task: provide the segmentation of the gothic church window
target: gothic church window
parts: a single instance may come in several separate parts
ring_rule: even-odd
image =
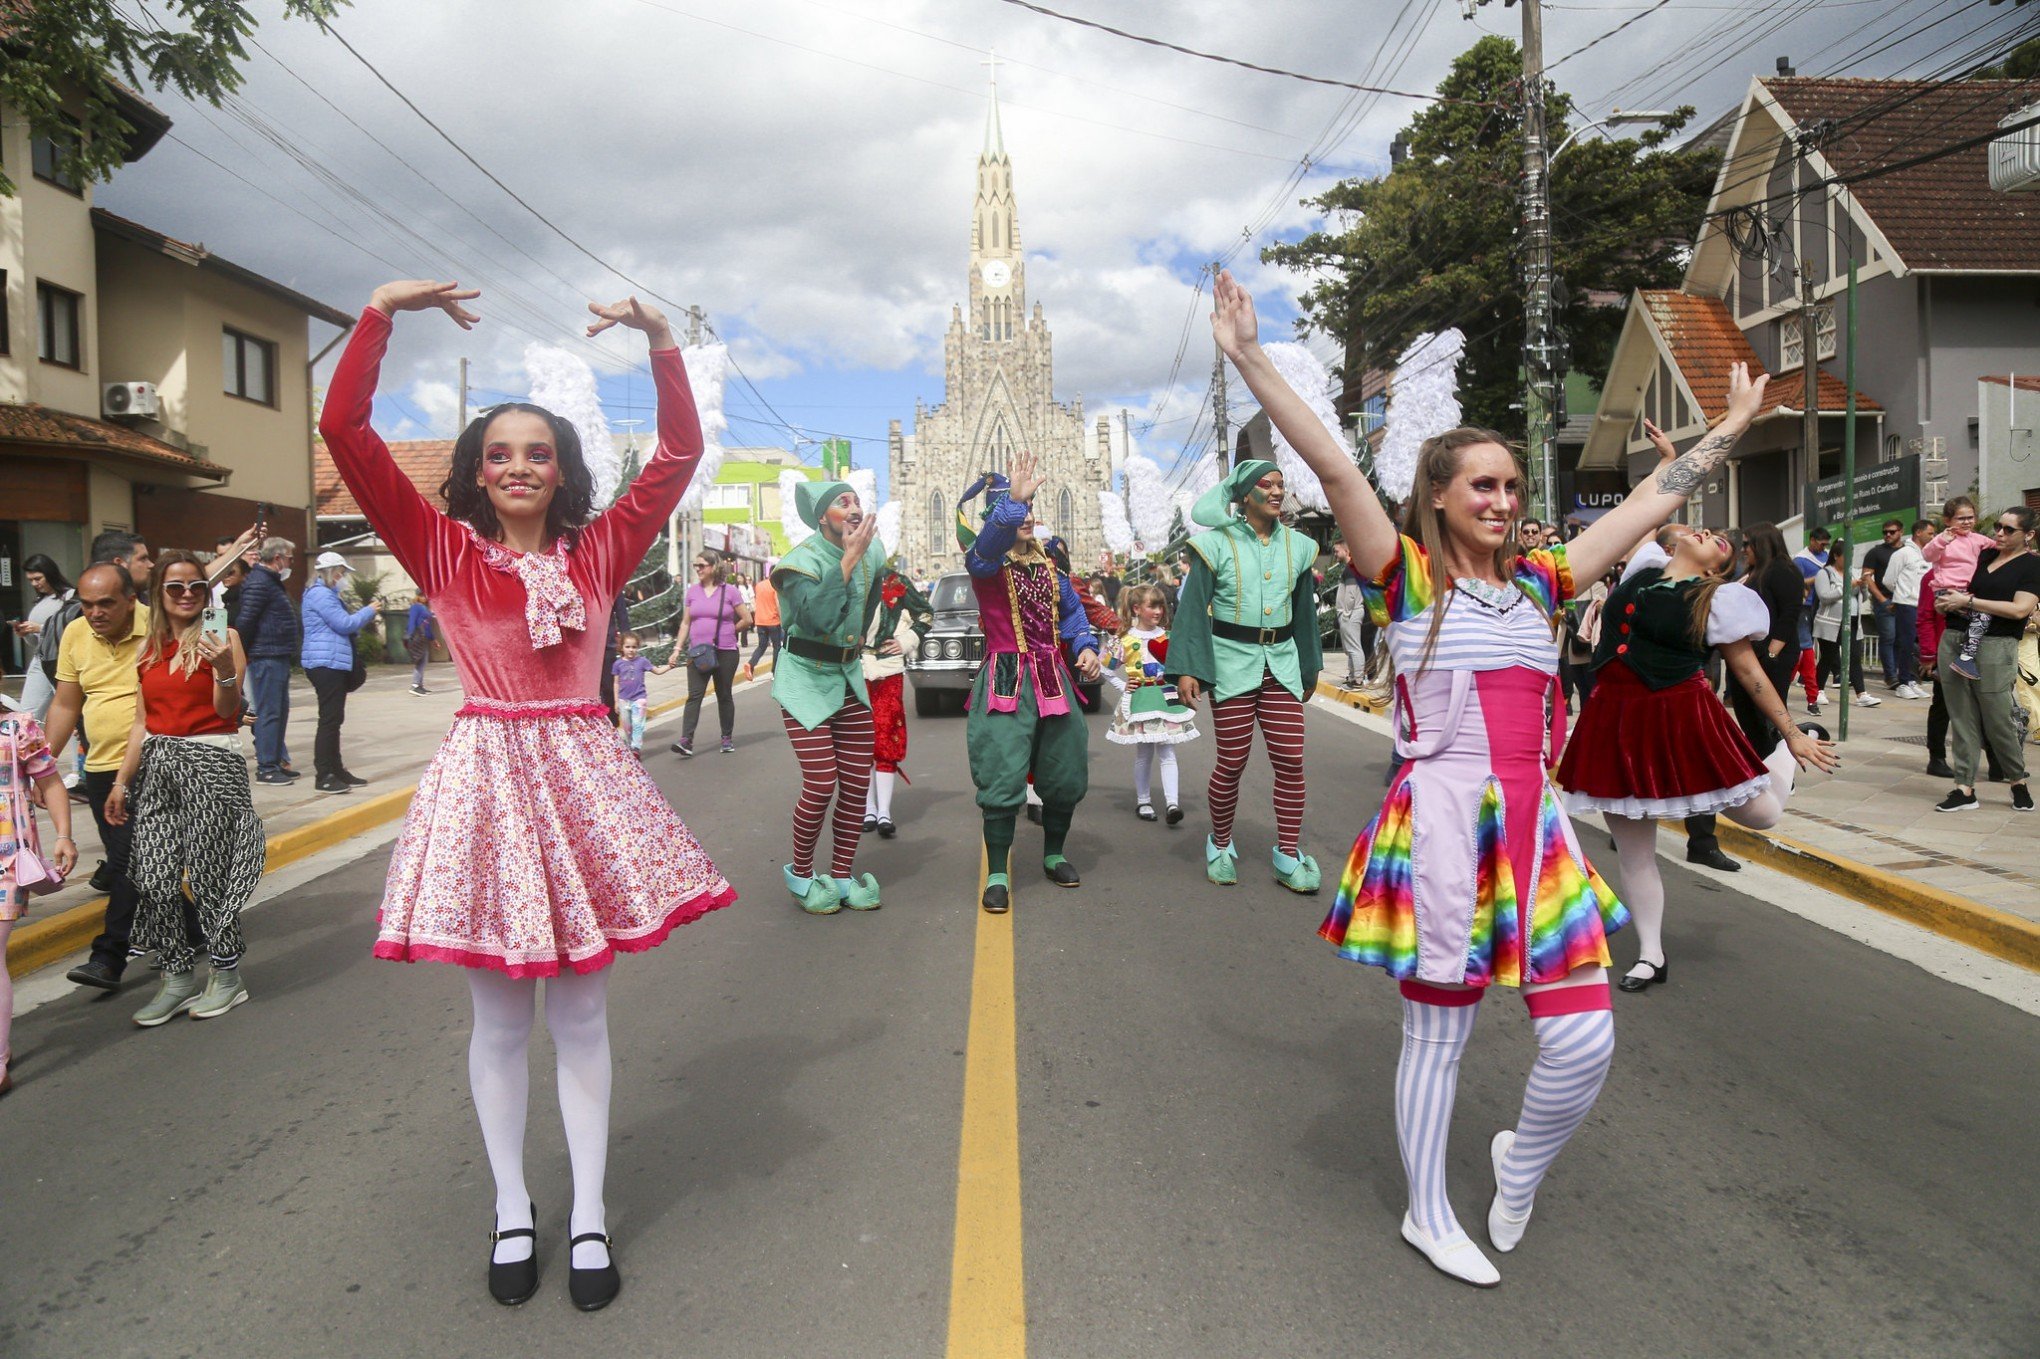
[[[1053,526],[1058,533],[1066,537],[1072,533],[1074,528],[1074,504],[1071,491],[1065,487],[1057,493],[1057,515]]]
[[[949,532],[948,514],[942,490],[932,490],[928,505],[928,532],[931,552],[939,554]]]

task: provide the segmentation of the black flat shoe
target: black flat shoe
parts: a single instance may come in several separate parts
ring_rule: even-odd
[[[599,1311],[614,1300],[620,1290],[621,1276],[614,1262],[614,1247],[608,1236],[601,1232],[590,1232],[573,1237],[570,1243],[570,1261],[573,1247],[586,1242],[602,1242],[611,1254],[610,1262],[599,1268],[585,1269],[570,1266],[568,1286],[570,1298],[577,1309],[587,1312]]]
[[[982,908],[986,913],[997,914],[1007,913],[1010,908],[1010,892],[1004,884],[990,884],[985,888],[981,901]]]
[[[1152,806],[1147,803],[1137,804],[1136,813],[1138,818],[1143,821],[1152,822],[1157,821],[1157,815]]]
[[[488,1288],[493,1299],[504,1306],[517,1306],[529,1300],[536,1293],[539,1281],[535,1227],[493,1231],[490,1237],[491,1258],[488,1270]],[[524,1260],[510,1263],[498,1263],[493,1258],[494,1245],[503,1240],[529,1236],[533,1242],[533,1253]]]
[[[1718,846],[1703,850],[1689,849],[1686,857],[1688,863],[1726,872],[1740,871],[1742,864],[1728,857]]]
[[[1065,888],[1077,888],[1081,881],[1079,873],[1069,861],[1066,859],[1052,868],[1045,868],[1045,875],[1052,884]]]
[[[1664,964],[1653,964],[1639,960],[1639,965],[1652,968],[1652,975],[1646,977],[1630,975],[1626,975],[1617,981],[1616,985],[1618,990],[1628,993],[1640,992],[1653,985],[1662,984],[1668,980],[1668,967]]]
[[[877,820],[875,829],[880,838],[893,839],[897,833],[897,828],[894,822],[889,818],[882,817]]]
[[[352,786],[365,786],[369,781],[353,774],[343,768],[335,775],[340,781]]]
[[[1165,818],[1166,824],[1173,826],[1178,824],[1183,820],[1184,814],[1180,806],[1171,803],[1166,810]]]
[[[877,828],[878,823],[875,817],[867,815],[863,819],[861,827],[861,833],[873,833]]]

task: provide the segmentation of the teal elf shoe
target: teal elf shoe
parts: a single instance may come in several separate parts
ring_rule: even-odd
[[[1316,860],[1307,854],[1293,858],[1285,854],[1278,848],[1272,851],[1272,864],[1276,880],[1291,891],[1308,895],[1317,893],[1321,885],[1321,875]]]
[[[843,902],[832,880],[825,876],[803,877],[795,874],[789,864],[782,869],[787,888],[807,913],[815,915],[833,914],[841,909]]]
[[[1237,872],[1236,868],[1237,852],[1236,847],[1229,845],[1220,850],[1208,835],[1206,845],[1207,877],[1214,885],[1231,886],[1237,884]]]
[[[832,880],[841,898],[842,904],[853,910],[865,911],[878,909],[881,905],[880,886],[874,875],[867,873],[859,877]]]

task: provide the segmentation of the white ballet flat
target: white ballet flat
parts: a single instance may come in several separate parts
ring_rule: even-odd
[[[1442,1239],[1434,1239],[1414,1222],[1413,1218],[1406,1212],[1401,1229],[1403,1239],[1421,1252],[1440,1271],[1477,1287],[1494,1287],[1500,1283],[1500,1273],[1461,1229]]]
[[[1504,1253],[1512,1251],[1520,1242],[1531,1216],[1527,1211],[1519,1218],[1508,1214],[1502,1206],[1501,1189],[1501,1172],[1503,1160],[1515,1141],[1515,1131],[1506,1129],[1497,1133],[1491,1143],[1491,1159],[1496,1179],[1496,1191],[1488,1213],[1487,1226],[1491,1243],[1497,1251]]]

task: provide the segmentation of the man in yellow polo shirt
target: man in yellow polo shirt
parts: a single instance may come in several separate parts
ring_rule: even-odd
[[[90,960],[69,972],[69,980],[103,990],[117,990],[126,964],[137,896],[128,874],[133,822],[109,825],[104,810],[125,754],[136,711],[139,655],[149,627],[149,609],[136,601],[136,585],[125,568],[114,563],[89,566],[75,584],[82,615],[66,628],[59,646],[55,693],[45,726],[52,750],[62,750],[82,718],[87,751],[84,785],[106,854],[106,868],[113,881],[101,934],[92,942]],[[187,918],[187,931],[196,923]]]

